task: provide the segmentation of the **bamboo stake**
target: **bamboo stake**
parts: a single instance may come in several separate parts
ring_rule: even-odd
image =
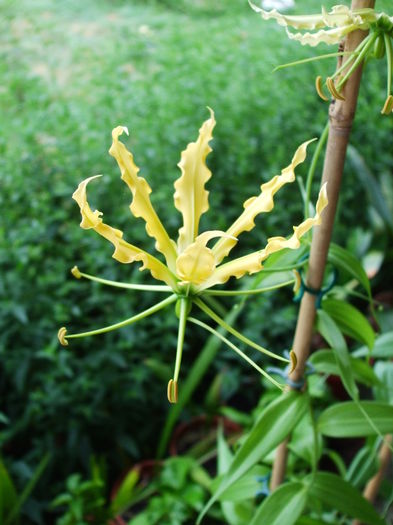
[[[335,215],[348,143],[352,125],[355,114],[362,72],[362,65],[352,75],[343,88],[344,101],[338,100],[333,100],[329,109],[329,132],[323,169],[322,184],[327,182],[327,190],[329,203],[323,214],[323,220],[321,225],[314,230],[310,253],[307,280],[308,287],[319,290],[322,285],[328,252],[333,229]],[[315,306],[315,296],[305,292],[300,305],[297,324],[294,338],[293,349],[297,357],[297,368],[289,375],[292,381],[297,382],[303,377],[309,353],[316,311]],[[270,486],[272,490],[276,489],[283,481],[285,474],[287,458],[287,439],[277,449],[275,461],[273,467]],[[366,36],[367,32],[359,30],[349,34],[346,38],[344,51],[353,51]],[[374,7],[375,0],[352,0],[351,9]]]
[[[379,452],[379,457],[380,465],[378,471],[368,482],[363,492],[363,496],[373,504],[377,496],[380,486],[384,478],[390,462],[391,454],[390,445],[392,441],[392,436],[390,435],[386,437],[384,442],[383,442]],[[354,520],[352,525],[361,525],[361,522],[358,520]]]

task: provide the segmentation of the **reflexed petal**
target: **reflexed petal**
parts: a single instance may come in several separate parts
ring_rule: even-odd
[[[82,218],[80,225],[83,229],[93,229],[102,236],[108,240],[114,245],[115,249],[112,257],[123,263],[130,263],[140,261],[144,264],[139,270],[148,269],[154,278],[163,281],[173,288],[176,287],[176,280],[166,266],[157,259],[146,252],[130,244],[123,240],[123,232],[104,223],[101,217],[103,213],[97,210],[92,211],[88,203],[86,189],[89,182],[98,177],[96,176],[84,180],[79,185],[72,197],[78,203]]]
[[[254,220],[257,215],[264,212],[270,212],[274,206],[274,195],[282,186],[295,180],[295,168],[305,160],[307,147],[315,138],[300,145],[296,151],[289,166],[283,169],[280,175],[275,176],[268,182],[260,186],[261,192],[257,197],[250,197],[244,204],[244,211],[226,232],[227,236],[219,240],[213,248],[213,252],[218,264],[225,257],[236,244],[238,235],[245,231],[250,231],[255,225]]]
[[[224,283],[231,277],[239,278],[247,273],[250,274],[258,272],[262,269],[262,262],[271,254],[286,248],[293,249],[297,249],[300,245],[300,238],[314,226],[321,224],[321,213],[328,203],[326,188],[326,182],[322,187],[320,191],[316,207],[316,213],[314,218],[308,218],[298,226],[294,226],[294,234],[288,239],[281,237],[275,237],[268,239],[268,242],[264,249],[236,259],[220,266],[216,269],[211,277],[199,287],[199,291],[209,288],[215,285]]]
[[[128,133],[127,128],[118,125],[112,132],[113,142],[109,151],[110,155],[115,158],[119,166],[121,173],[121,177],[126,183],[132,192],[133,198],[130,209],[134,216],[143,218],[146,223],[146,230],[148,235],[156,239],[156,249],[164,255],[170,268],[174,270],[176,255],[176,249],[175,244],[170,238],[157,215],[151,203],[149,196],[152,190],[146,180],[142,177],[138,177],[139,168],[134,163],[133,156],[119,139],[119,136],[124,132]]]
[[[175,183],[175,191],[174,198],[175,206],[181,213],[183,217],[183,225],[179,230],[179,238],[178,243],[179,253],[183,252],[187,246],[194,242],[198,234],[199,221],[202,214],[208,210],[208,192],[205,188],[205,184],[211,178],[211,172],[206,165],[206,157],[212,150],[208,143],[212,138],[212,132],[216,122],[214,116],[214,112],[210,109],[210,118],[204,122],[199,131],[199,136],[196,142],[190,143],[181,155],[181,159],[178,165],[182,173],[180,177]]]

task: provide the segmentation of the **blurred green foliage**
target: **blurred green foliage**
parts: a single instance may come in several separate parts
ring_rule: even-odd
[[[111,129],[118,124],[130,126],[131,137],[126,141],[153,190],[153,201],[169,231],[175,236],[180,220],[167,203],[172,197],[180,151],[197,136],[198,128],[207,115],[206,105],[214,108],[218,124],[209,163],[214,175],[209,185],[211,209],[202,222],[222,230],[237,216],[245,199],[256,192],[259,185],[289,163],[292,153],[301,142],[322,132],[328,108],[316,96],[312,86],[317,72],[327,73],[334,63],[315,63],[272,74],[275,65],[311,55],[312,51],[287,40],[281,27],[262,23],[244,0],[148,0],[93,0],[58,2],[54,0],[4,0],[0,15],[0,207],[0,394],[1,398],[0,445],[13,477],[23,486],[31,470],[49,449],[53,460],[43,475],[37,495],[29,500],[27,513],[31,522],[44,523],[40,510],[63,486],[66,477],[76,471],[87,471],[92,453],[107,458],[111,479],[139,458],[153,456],[167,410],[164,373],[149,362],[172,366],[176,342],[176,320],[170,311],[130,328],[60,348],[55,333],[64,324],[76,331],[116,322],[154,303],[154,296],[110,289],[73,279],[68,270],[75,264],[88,273],[111,279],[148,283],[148,277],[111,259],[111,247],[100,238],[79,228],[79,212],[70,197],[80,180],[100,172],[106,175],[91,190],[91,204],[104,212],[108,223],[123,230],[132,243],[152,250],[153,242],[145,236],[144,226],[131,217],[128,208],[130,197],[108,152]],[[371,63],[362,89],[352,142],[374,173],[392,172],[393,163],[390,141],[393,121],[378,114],[384,100],[384,68]],[[257,300],[237,322],[247,327],[246,334],[278,350],[289,343],[296,310],[284,293]],[[224,369],[223,396],[252,407],[260,390],[260,379],[240,366],[236,357],[221,352],[206,382]],[[260,221],[246,248],[251,250],[263,243],[269,235],[286,235],[301,213],[300,193],[295,186],[282,191],[274,214]],[[349,228],[368,230],[367,196],[353,171],[347,170],[336,237],[347,240]],[[204,342],[199,331],[186,344],[184,375]],[[198,413],[206,389],[201,388],[187,414]],[[311,0],[298,0],[299,12],[316,6]]]

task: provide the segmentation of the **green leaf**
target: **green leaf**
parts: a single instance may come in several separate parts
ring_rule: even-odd
[[[366,500],[357,489],[337,475],[325,472],[317,472],[314,477],[309,477],[310,484],[309,491],[309,497],[317,499],[321,501],[329,507],[351,517],[359,519],[363,523],[369,525],[386,525],[384,521],[377,513],[371,503]]]
[[[319,520],[314,519],[309,517],[303,516],[299,518],[295,525],[328,525],[326,522]]]
[[[387,362],[379,361],[375,363],[375,372],[377,376],[380,380],[380,385],[374,388],[374,395],[376,400],[388,403],[393,405],[393,362],[389,361]]]
[[[253,466],[260,461],[280,443],[292,430],[307,411],[309,401],[308,396],[302,393],[294,392],[290,392],[284,394],[271,403],[262,413],[260,417],[236,453],[228,472],[215,493],[204,508],[198,519],[198,523],[200,523],[204,515],[212,505],[223,493],[227,489],[249,470]]]
[[[391,232],[393,232],[393,219],[391,211],[385,198],[380,185],[367,165],[364,159],[353,146],[349,145],[348,148],[348,158],[350,162],[354,167],[354,171],[367,192],[370,198],[371,203],[384,222]]]
[[[309,361],[317,372],[332,375],[340,375],[340,370],[337,363],[336,358],[332,350],[320,350],[311,354]],[[374,371],[372,367],[362,360],[350,356],[350,362],[354,377],[358,381],[368,386],[380,385],[380,381]]]
[[[382,334],[376,338],[373,348],[371,352],[371,356],[375,358],[384,358],[388,359],[393,357],[393,331]],[[359,357],[366,356],[370,354],[366,347],[362,347],[354,351],[352,355]]]
[[[132,501],[134,496],[134,490],[137,483],[139,479],[139,472],[135,469],[131,469],[126,475],[124,479],[121,483],[112,502],[111,507],[114,515],[117,515],[125,511]]]
[[[340,376],[347,391],[352,398],[357,399],[359,394],[355,381],[351,365],[350,357],[345,340],[333,319],[328,314],[322,310],[318,310],[317,315],[317,329],[332,348],[340,371]]]
[[[371,289],[369,280],[366,273],[357,257],[347,250],[333,243],[331,243],[329,248],[328,259],[333,265],[340,269],[341,269],[357,280],[363,287],[366,291],[371,301]]]
[[[12,509],[15,508],[17,501],[17,494],[13,483],[2,461],[0,459],[0,523],[4,523]]]
[[[239,502],[235,502],[229,499],[220,502],[222,511],[228,525],[240,525],[250,522],[252,515],[252,508],[249,503]],[[218,474],[220,475],[225,474],[228,470],[232,461],[233,456],[223,436],[222,429],[218,434]],[[249,499],[255,495],[252,492],[247,494]]]
[[[291,482],[282,485],[264,500],[257,511],[249,525],[260,525],[264,524],[273,525],[294,525],[302,512],[307,502],[308,488],[299,482]]]
[[[362,343],[367,345],[370,350],[373,348],[375,339],[375,333],[366,317],[356,308],[352,305],[346,302],[339,300],[330,298],[324,300],[322,303],[322,308],[336,323],[343,333]]]
[[[319,418],[318,423],[319,431],[326,436],[335,437],[354,437],[373,436],[377,434],[376,430],[372,427],[361,410],[358,405],[362,408],[371,419],[381,434],[385,435],[393,432],[393,406],[387,404],[371,401],[354,402],[350,401],[333,405],[326,409]]]

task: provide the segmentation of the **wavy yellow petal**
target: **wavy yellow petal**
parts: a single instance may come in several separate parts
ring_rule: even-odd
[[[174,198],[175,206],[181,213],[183,217],[183,225],[179,230],[178,249],[180,253],[184,251],[186,247],[194,242],[198,234],[199,221],[202,214],[208,210],[208,192],[204,186],[211,177],[211,172],[206,165],[206,157],[212,150],[208,143],[212,138],[212,132],[216,123],[213,110],[209,109],[210,113],[210,118],[204,122],[199,131],[198,141],[190,143],[187,147],[181,154],[181,159],[178,165],[181,171],[181,175],[174,184],[175,188]]]
[[[133,199],[130,205],[130,209],[134,216],[143,218],[146,223],[146,230],[148,235],[156,239],[156,249],[164,255],[170,269],[174,271],[176,256],[176,245],[170,238],[153,207],[150,200],[150,194],[152,190],[146,180],[142,177],[138,177],[139,168],[135,165],[133,156],[119,139],[119,136],[124,132],[128,133],[127,128],[120,126],[113,129],[112,134],[113,141],[108,153],[116,159],[121,172],[121,178],[126,182],[132,193]]]
[[[300,238],[314,226],[321,224],[321,213],[328,203],[326,188],[326,182],[321,188],[316,206],[316,212],[314,218],[308,218],[299,225],[294,227],[294,234],[288,239],[281,237],[275,237],[268,239],[268,242],[264,249],[236,259],[222,265],[217,268],[209,279],[199,286],[198,291],[202,291],[215,285],[224,283],[231,277],[239,278],[246,274],[252,274],[258,272],[262,269],[262,263],[271,254],[286,248],[293,249],[297,249],[300,245]]]
[[[245,231],[250,231],[255,225],[255,217],[259,214],[265,212],[270,212],[274,206],[274,195],[282,186],[295,180],[295,168],[306,159],[307,146],[316,139],[312,139],[300,145],[297,149],[290,164],[281,171],[281,175],[274,176],[269,182],[261,185],[261,193],[256,197],[252,197],[244,203],[244,211],[226,232],[226,236],[220,239],[213,248],[213,252],[215,256],[217,263],[221,262],[228,254],[232,248],[236,245],[238,236]]]
[[[139,261],[143,263],[141,270],[148,269],[154,278],[163,281],[173,288],[176,288],[176,279],[166,266],[157,259],[146,252],[130,244],[123,239],[123,232],[104,223],[102,218],[102,212],[97,210],[92,211],[87,200],[87,184],[98,176],[94,176],[84,180],[79,185],[72,197],[77,202],[79,206],[82,218],[80,225],[83,229],[93,229],[102,236],[108,240],[114,245],[115,249],[112,257],[122,263],[130,263]]]
[[[369,24],[376,21],[379,15],[372,8],[365,8],[351,11],[349,7],[344,5],[340,5],[334,6],[330,12],[322,8],[322,14],[300,15],[284,15],[275,10],[267,11],[256,6],[249,1],[252,8],[266,20],[271,19],[275,19],[279,25],[287,27],[292,27],[296,29],[308,29],[310,30],[321,29],[325,27],[340,27],[355,24],[363,30],[366,23],[369,28]]]
[[[325,30],[321,30],[315,33],[292,33],[287,30],[287,34],[290,39],[298,41],[303,45],[308,45],[312,47],[316,46],[321,43],[329,44],[330,45],[334,44],[338,44],[347,34],[360,28],[357,24],[352,24],[341,27],[332,29]]]

